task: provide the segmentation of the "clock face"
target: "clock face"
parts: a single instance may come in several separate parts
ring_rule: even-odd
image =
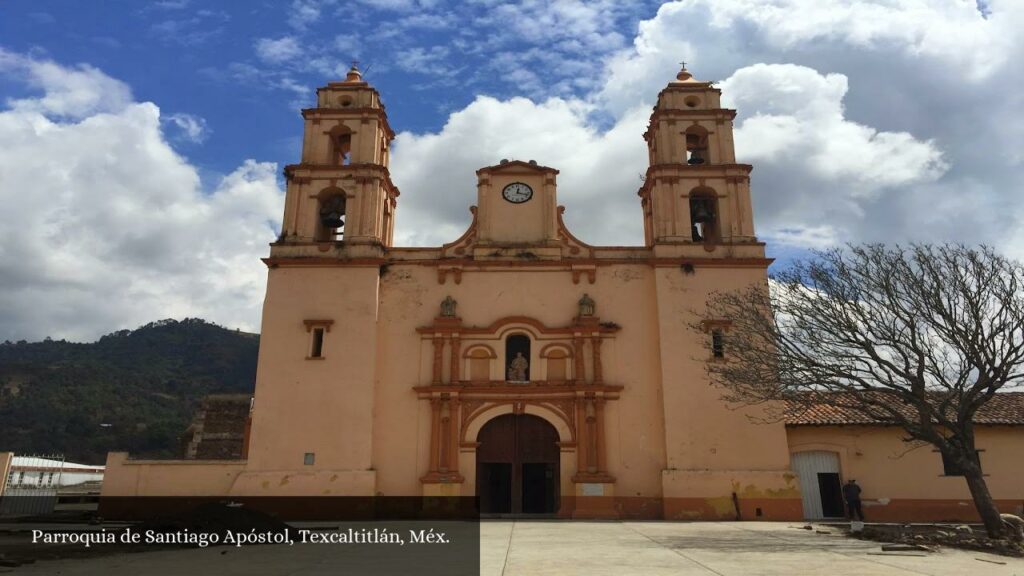
[[[516,204],[523,203],[531,199],[534,191],[527,185],[520,182],[516,182],[508,185],[503,189],[502,194],[505,200]]]

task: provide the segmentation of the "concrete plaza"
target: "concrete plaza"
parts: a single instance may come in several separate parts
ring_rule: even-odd
[[[481,572],[482,576],[605,575],[819,575],[837,576],[904,575],[1024,575],[1024,559],[1007,558],[980,552],[944,549],[933,553],[918,552],[882,553],[879,543],[849,539],[833,531],[829,535],[800,529],[798,524],[761,522],[612,522],[484,521],[481,527]],[[228,547],[156,551],[72,560],[42,561],[12,569],[0,568],[0,574],[81,576],[101,574],[112,576],[215,575],[287,575],[291,576],[390,573],[380,565],[351,566],[333,546],[294,547],[256,546],[241,550]]]
[[[658,575],[788,575],[866,576],[871,575],[940,575],[961,576],[967,574],[1024,575],[1024,560],[962,550],[946,550],[930,553],[882,553],[879,543],[851,539],[832,530],[829,535],[800,529],[800,524],[767,522],[633,522],[577,523],[506,522],[484,524],[481,555],[483,576],[556,575],[608,576],[630,574],[653,576]]]

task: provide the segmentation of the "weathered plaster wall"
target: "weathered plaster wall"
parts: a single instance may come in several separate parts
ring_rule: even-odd
[[[279,268],[270,270],[263,320],[249,456],[249,470],[264,473],[276,471],[313,472],[372,472],[374,400],[377,350],[378,266],[363,267]],[[333,320],[323,342],[323,358],[310,359],[310,336],[304,320]],[[304,464],[304,453],[316,454],[313,465]],[[372,495],[372,488],[361,495]]]
[[[226,495],[245,466],[245,461],[177,460],[129,460],[126,452],[112,452],[108,454],[101,496],[205,496]]]
[[[855,426],[806,426],[787,428],[790,452],[817,450],[836,452],[839,457],[842,482],[853,479],[862,487],[866,515],[869,520],[970,520],[977,518],[969,491],[963,478],[958,476],[944,476],[941,456],[929,445],[903,443],[904,435],[899,428]],[[991,494],[1005,511],[1014,511],[1024,504],[1024,485],[1021,481],[1024,458],[1024,438],[1020,427],[985,426],[976,428],[977,447],[982,451],[980,458]]]

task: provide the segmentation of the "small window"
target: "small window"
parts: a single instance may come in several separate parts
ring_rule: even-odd
[[[718,329],[714,329],[711,333],[712,343],[712,354],[714,358],[724,358],[724,336],[722,330]]]
[[[964,472],[961,466],[956,462],[947,457],[945,453],[940,453],[941,455],[943,466],[943,474],[946,476],[963,476]],[[980,460],[980,451],[976,450],[975,453],[975,461],[979,468],[981,467]]]
[[[334,321],[330,319],[307,319],[303,321],[306,330],[310,336],[307,359],[323,359],[325,333],[330,332],[330,328]]]
[[[303,462],[305,466],[310,466],[314,465],[315,461],[315,453],[305,453]]]
[[[312,330],[312,339],[310,355],[311,358],[323,358],[323,342],[325,329],[321,327],[314,327]]]

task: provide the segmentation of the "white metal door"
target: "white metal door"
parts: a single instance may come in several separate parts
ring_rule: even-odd
[[[824,519],[823,509],[818,478],[818,473],[840,473],[838,453],[826,451],[808,451],[791,454],[791,465],[794,472],[798,475],[802,497],[804,517],[808,519]]]

